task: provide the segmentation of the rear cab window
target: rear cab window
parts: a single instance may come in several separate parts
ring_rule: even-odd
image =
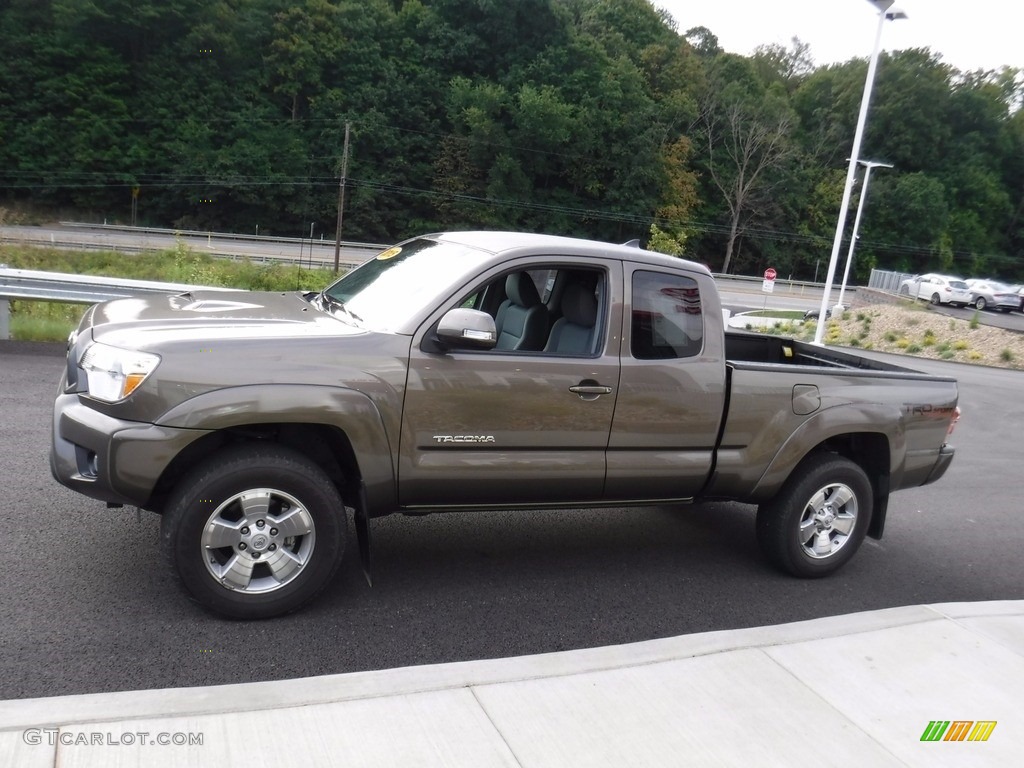
[[[680,359],[699,355],[703,347],[704,325],[700,293],[697,281],[688,276],[652,271],[638,270],[632,274],[632,304],[630,337],[630,353],[637,360]]]

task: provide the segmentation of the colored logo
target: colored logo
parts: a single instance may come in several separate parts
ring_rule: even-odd
[[[919,741],[987,741],[997,725],[997,721],[930,721]]]

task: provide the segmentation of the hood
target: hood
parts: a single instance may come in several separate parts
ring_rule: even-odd
[[[199,339],[212,340],[322,336],[341,336],[362,333],[361,329],[319,310],[298,292],[193,291],[185,294],[150,296],[115,300],[96,305],[84,318],[81,331],[91,326],[93,338],[119,347],[142,349],[161,342]]]

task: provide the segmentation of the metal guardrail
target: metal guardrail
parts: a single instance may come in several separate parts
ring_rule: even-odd
[[[329,241],[298,237],[288,237],[209,231],[127,226],[123,225],[93,224],[82,222],[59,221],[60,226],[123,232],[144,235],[148,234],[172,236],[179,235],[194,237],[213,237],[224,240],[252,241],[272,243],[300,244],[307,245],[311,242],[326,247],[334,247],[333,239]],[[371,250],[377,252],[385,249],[392,244],[367,243],[355,241],[341,241],[341,247]]]
[[[53,301],[67,303],[91,304],[112,299],[133,297],[141,295],[164,294],[172,295],[197,290],[229,291],[239,289],[105,277],[16,269],[0,266],[0,339],[6,339],[10,337],[9,301],[13,299]]]
[[[210,256],[263,263],[307,263],[311,266],[327,267],[333,264],[335,243],[331,240],[203,231],[70,222],[58,222],[64,230],[50,230],[31,227],[10,226],[0,227],[0,244],[43,246],[57,249],[83,251],[106,251],[128,254],[158,252],[173,249],[178,238],[188,246]],[[384,249],[386,245],[343,240],[340,264],[348,268],[356,266]]]

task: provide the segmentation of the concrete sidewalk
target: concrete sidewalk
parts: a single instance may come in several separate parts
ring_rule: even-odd
[[[678,766],[1018,766],[1024,746],[1024,601],[912,606],[746,630],[707,633],[627,645],[517,658],[426,666],[264,683],[0,701],[0,764],[24,768],[96,766],[467,766],[510,766],[568,768]],[[933,720],[933,736],[965,736],[964,740],[921,741]]]

